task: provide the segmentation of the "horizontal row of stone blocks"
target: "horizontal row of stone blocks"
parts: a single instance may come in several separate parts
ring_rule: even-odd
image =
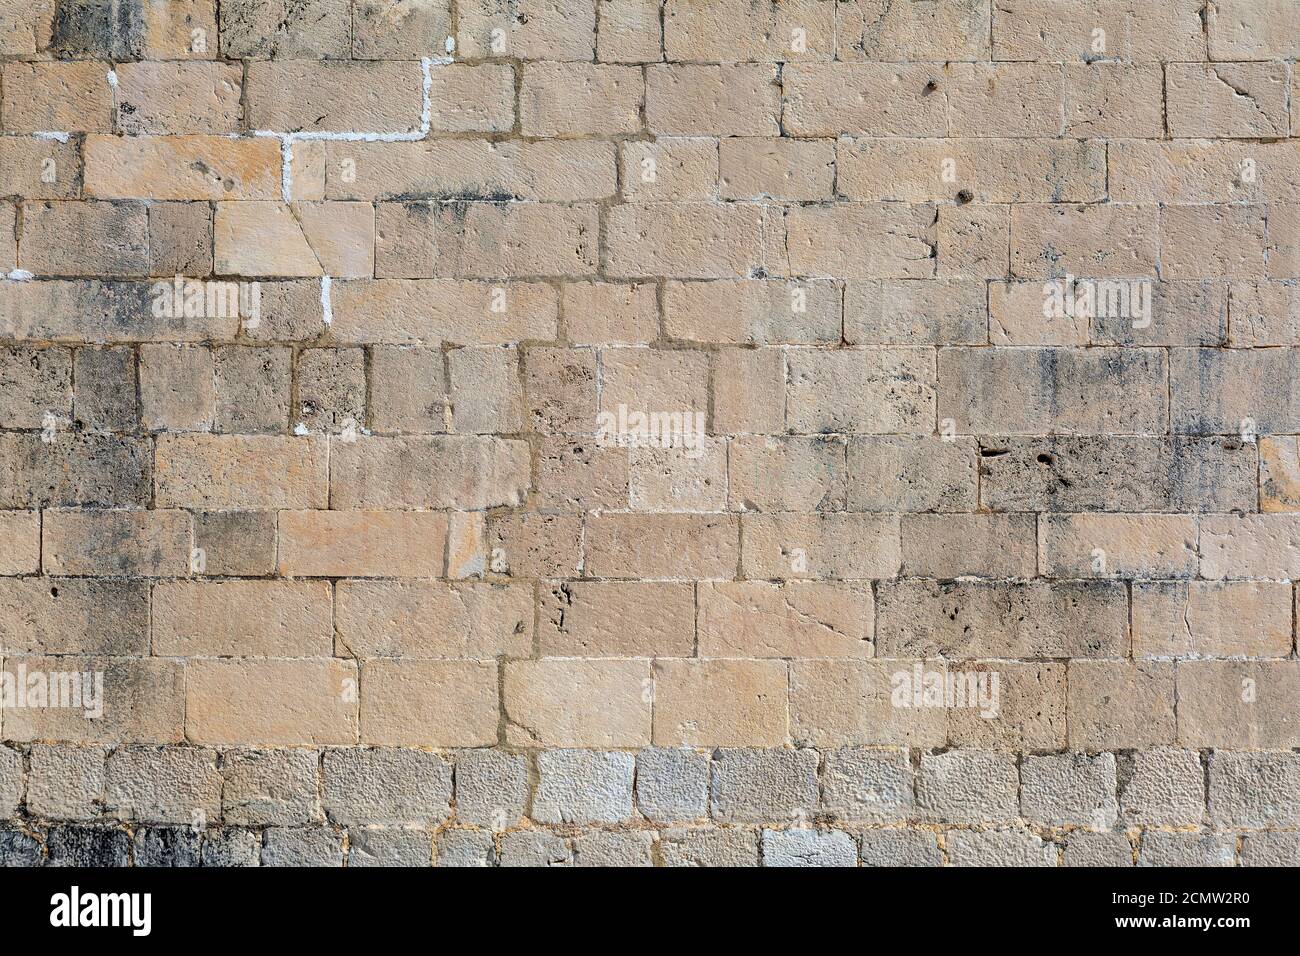
[[[101,657],[7,656],[1,673],[6,705],[0,730],[8,740],[115,744],[123,741],[288,746],[312,743],[443,747],[506,744],[523,747],[814,745],[985,745],[1003,747],[1096,749],[1180,745],[1192,747],[1285,748],[1297,746],[1300,666],[1295,660],[1147,661],[1105,660],[1034,661],[812,660],[683,658],[623,659],[460,660]],[[75,702],[64,682],[86,689]],[[39,697],[22,689],[32,683],[45,684]]]
[[[626,866],[823,867],[827,866],[910,867],[959,866],[1007,867],[1076,866],[1295,866],[1300,858],[1300,834],[1283,830],[1235,833],[1147,830],[1138,835],[1076,831],[1048,839],[1026,829],[916,829],[876,828],[853,831],[820,828],[754,829],[740,827],[565,831],[534,828],[495,834],[481,830],[453,828],[432,833],[424,829],[381,827],[339,829],[270,827],[261,832],[232,826],[199,831],[181,827],[149,826],[127,829],[83,826],[58,826],[43,830],[0,829],[0,866],[149,867],[349,866],[457,867]]]
[[[311,59],[402,60],[451,52],[469,59],[503,57],[567,62],[742,61],[810,62],[887,60],[1076,62],[1102,60],[1144,63],[1184,60],[1245,61],[1296,56],[1296,13],[1287,0],[1221,0],[1204,8],[1198,0],[1147,4],[1124,0],[1013,0],[941,0],[935,3],[896,6],[876,0],[710,0],[516,0],[430,0],[416,4],[397,0],[182,0],[122,0],[111,16],[94,0],[13,0],[0,7],[0,55],[27,57],[147,59]]]
[[[1159,747],[1138,751],[1021,754],[963,748],[935,751],[916,749],[644,749],[637,752],[555,749],[533,754],[481,749],[437,753],[400,749],[240,750],[132,745],[109,749],[32,744],[22,749],[0,748],[0,810],[35,821],[118,821],[140,824],[263,826],[364,825],[438,827],[453,823],[498,832],[524,825],[678,825],[710,819],[719,824],[801,824],[1010,826],[1118,831],[1130,828],[1294,829],[1300,825],[1300,762],[1293,751],[1202,751]]]

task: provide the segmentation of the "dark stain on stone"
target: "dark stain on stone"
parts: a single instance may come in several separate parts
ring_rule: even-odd
[[[74,56],[92,56],[120,60],[138,59],[142,56],[144,41],[143,0],[120,0],[110,3],[99,0],[58,0],[52,22],[51,48],[57,55]]]

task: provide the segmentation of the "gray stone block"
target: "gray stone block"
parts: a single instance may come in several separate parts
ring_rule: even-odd
[[[199,867],[201,858],[201,832],[187,827],[144,827],[136,829],[134,841],[134,862],[137,867]]]
[[[234,751],[225,755],[223,769],[225,784],[222,801],[224,819],[231,824],[291,826],[322,822],[323,815],[320,807],[317,752],[309,750],[250,751]]]
[[[1231,752],[1217,751],[1209,756],[1209,778],[1208,807],[1210,819],[1215,827],[1269,828],[1300,826],[1300,752]]]
[[[269,828],[264,832],[261,862],[262,866],[300,866],[337,867],[343,864],[342,835],[330,829],[313,827],[309,828]]]
[[[497,855],[492,834],[487,831],[463,829],[449,829],[439,834],[436,840],[436,865],[442,867],[478,867],[495,866],[497,862]]]
[[[1109,753],[1094,755],[1065,753],[1041,756],[1025,756],[1021,766],[1021,812],[1028,822],[1051,826],[1074,825],[1100,830],[1107,830],[1114,826],[1118,815],[1116,797],[1116,767],[1114,755]]]
[[[523,817],[527,807],[529,785],[527,758],[490,749],[460,751],[456,756],[455,769],[456,817],[457,822],[500,830],[516,825]]]
[[[206,748],[129,746],[111,752],[107,757],[105,796],[107,812],[119,819],[147,823],[170,823],[186,825],[219,818],[221,809],[222,776],[217,767],[217,752]]]
[[[922,830],[890,829],[863,831],[860,835],[860,854],[863,867],[936,867],[942,865],[942,856],[935,833]]]
[[[49,865],[63,867],[124,867],[129,865],[131,853],[131,836],[123,829],[103,827],[67,825],[52,827],[45,838]]]
[[[42,865],[44,858],[41,843],[33,836],[20,830],[0,829],[0,867],[29,867]]]
[[[946,846],[949,863],[953,866],[1050,867],[1057,865],[1057,849],[1054,844],[1045,842],[1034,834],[1021,830],[993,830],[989,831],[950,831],[946,836]]]
[[[822,808],[845,820],[879,823],[901,822],[912,815],[915,803],[913,774],[907,751],[890,751],[847,749],[826,752],[824,762]]]
[[[530,830],[505,833],[501,839],[501,866],[515,867],[572,866],[572,854],[565,840],[548,831]]]
[[[262,842],[259,834],[246,829],[234,827],[211,828],[205,833],[201,853],[201,860],[204,867],[254,867],[259,866]]]
[[[14,816],[23,798],[24,786],[23,758],[21,753],[9,747],[0,745],[0,818],[9,818]]]
[[[587,867],[642,867],[654,865],[652,853],[654,834],[648,831],[609,832],[594,831],[580,835],[574,841],[574,857],[576,866]]]
[[[671,867],[756,867],[758,863],[758,834],[752,830],[736,828],[692,828],[671,830],[661,835],[660,850],[664,865]]]
[[[1230,834],[1147,831],[1143,835],[1139,848],[1138,867],[1162,867],[1181,866],[1198,867],[1235,866],[1236,837]]]
[[[349,829],[348,867],[426,867],[432,864],[432,835],[426,830],[400,828],[375,828],[362,827]]]
[[[27,800],[28,810],[34,816],[48,819],[71,820],[86,820],[98,817],[104,800],[105,774],[105,752],[97,748],[34,744],[31,749]]]
[[[808,829],[793,829],[780,831],[765,830],[762,837],[763,867],[856,867],[858,863],[858,846],[850,835],[839,830],[823,831]]]
[[[1132,847],[1127,837],[1122,833],[1074,831],[1067,835],[1063,860],[1064,866],[1075,867],[1133,867]]]
[[[1200,825],[1205,814],[1205,775],[1199,752],[1167,748],[1157,748],[1147,751],[1139,751],[1118,761],[1120,791],[1119,805],[1122,825],[1174,826]]]
[[[637,807],[649,819],[661,822],[683,821],[706,817],[708,813],[709,760],[707,756],[688,749],[649,748],[640,752],[637,757],[636,792]]]
[[[538,755],[539,781],[532,808],[532,819],[544,823],[614,823],[631,817],[634,767],[634,757],[629,753],[579,750],[554,750]]]
[[[323,780],[324,808],[330,819],[346,825],[422,824],[435,825],[449,817],[452,791],[452,766],[437,754],[411,750],[387,749],[348,749],[330,751],[325,754]]]
[[[963,824],[1009,822],[1019,819],[1018,778],[1014,755],[1005,753],[959,750],[922,755],[917,785],[917,805],[921,813],[930,821]]]
[[[1261,832],[1246,834],[1243,838],[1240,854],[1240,865],[1256,867],[1300,867],[1300,833],[1292,832]]]
[[[777,750],[723,749],[714,753],[711,789],[711,808],[713,817],[719,822],[758,822],[773,823],[808,819],[815,813],[819,797],[816,775],[819,758],[816,752],[809,750]]]

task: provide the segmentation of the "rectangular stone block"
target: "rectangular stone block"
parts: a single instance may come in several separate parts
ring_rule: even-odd
[[[1257,456],[1255,447],[1236,439],[1097,436],[1051,438],[981,438],[980,461],[980,504],[995,511],[1025,511],[1212,512],[1255,509],[1257,498],[1255,479]]]
[[[9,654],[95,654],[128,656],[146,654],[149,647],[149,590],[147,582],[115,581],[84,578],[25,577],[0,580],[0,650]]]
[[[1061,578],[1106,577],[1128,579],[1168,579],[1193,577],[1198,571],[1197,528],[1194,517],[1180,515],[1079,514],[1075,515],[1043,515],[1039,523],[1039,564],[1045,576]]]
[[[891,578],[898,572],[901,562],[899,520],[896,515],[783,513],[771,515],[747,514],[741,518],[742,542],[742,569],[745,577],[772,580],[811,578],[858,580]]]
[[[358,740],[357,664],[353,662],[329,659],[278,660],[268,659],[224,659],[220,660],[189,660],[185,666],[185,736],[191,742],[226,745],[289,746],[332,744],[355,744]]]
[[[1037,534],[1033,515],[972,514],[968,515],[934,514],[904,514],[901,519],[902,575],[945,579],[962,577],[1025,578],[1036,576],[1037,568]]]
[[[935,273],[935,208],[929,204],[909,205],[886,203],[836,203],[831,205],[790,207],[786,217],[787,245],[790,273],[798,276],[858,279],[883,278],[920,279],[933,277]]]
[[[696,603],[694,589],[689,583],[593,581],[555,581],[541,588],[539,611],[541,655],[548,657],[692,657],[696,642]]]
[[[654,695],[650,663],[644,660],[616,660],[549,659],[536,661],[511,661],[504,663],[503,704],[507,744],[519,747],[636,747],[648,744],[651,738],[651,707]]]
[[[497,742],[499,715],[496,661],[434,661],[378,660],[361,664],[360,725],[361,742],[383,746],[424,747],[487,746]]]
[[[15,682],[26,678],[30,692],[33,680],[53,690],[46,702],[59,701],[58,706],[5,708],[4,736],[15,742],[62,742],[87,745],[113,746],[124,743],[178,743],[186,738],[186,668],[182,662],[135,656],[87,656],[25,657],[6,655],[2,668]],[[83,690],[80,707],[72,693],[74,681]]]
[[[781,134],[781,89],[774,64],[742,63],[721,65],[652,65],[646,68],[646,124],[649,131],[657,136],[777,136]]]
[[[185,657],[329,657],[333,652],[332,594],[328,582],[248,581],[210,582],[161,582],[154,587],[152,597],[152,650],[160,656]]]
[[[359,657],[491,659],[500,656],[525,656],[532,647],[533,617],[532,588],[516,585],[445,585],[434,581],[338,581],[335,596],[337,640],[342,648]]]
[[[906,580],[881,583],[877,591],[877,655],[895,657],[942,656],[949,659],[1048,657],[1122,657],[1128,649],[1128,597],[1123,583],[1038,580],[1015,582]]]
[[[754,581],[705,583],[698,584],[698,641],[701,656],[721,658],[863,658],[871,656],[874,610],[872,593],[868,586],[814,582],[787,582],[783,584]]]
[[[861,201],[1017,203],[1028,202],[1085,202],[1099,200],[1105,192],[1106,155],[1100,143],[1081,139],[1073,141],[1018,139],[841,139],[836,144],[837,187],[842,196]],[[1155,71],[1158,119],[1159,111],[1159,72]]]
[[[157,438],[154,477],[156,501],[163,506],[183,507],[267,509],[325,507],[328,503],[328,447],[324,438],[239,435],[162,435]]]
[[[1249,750],[1294,748],[1300,737],[1300,665],[1297,661],[1182,661],[1177,664],[1178,744],[1189,747]]]
[[[391,576],[436,577],[443,571],[447,524],[446,515],[434,512],[365,510],[361,511],[281,511],[279,521],[279,572],[286,576],[325,576],[387,577]]]
[[[232,138],[214,135],[154,136],[124,137],[93,134],[86,136],[84,186],[87,197],[107,199],[149,198],[159,200],[262,200],[281,198],[281,153],[279,144],[271,138]]]
[[[1174,744],[1177,734],[1175,723],[1175,667],[1171,663],[1073,660],[1068,663],[1067,707],[1069,748],[1076,750],[1095,751],[1140,748]]]
[[[735,518],[716,515],[662,515],[598,514],[589,516],[585,523],[584,553],[586,573],[598,577],[666,579],[729,579],[734,576],[739,559],[738,523]],[[639,542],[635,549],[627,546],[632,539]]]
[[[128,577],[159,577],[186,576],[191,570],[192,531],[189,513],[173,510],[137,511],[115,510],[110,511],[46,510],[42,523],[42,566],[50,574]]]
[[[984,434],[994,432],[1015,434],[1072,433],[1149,433],[1161,431],[1168,415],[1166,387],[1167,372],[1163,352],[1141,349],[1038,350],[993,348],[989,349],[941,349],[938,354],[938,418],[952,419],[957,432]],[[1001,388],[990,388],[988,383],[997,383]]]
[[[841,432],[853,434],[932,433],[936,404],[935,351],[924,348],[802,351],[788,355],[787,415],[790,428],[797,432]]]
[[[947,742],[947,714],[942,707],[916,706],[914,696],[905,692],[895,697],[895,689],[912,680],[917,660],[794,660],[790,665],[790,738],[796,745],[829,748],[848,746],[944,746]],[[942,661],[924,662],[924,671],[942,675],[946,668]]]
[[[664,291],[664,330],[668,337],[687,341],[753,345],[796,344],[801,345],[838,344],[841,337],[841,289],[837,283],[736,280],[721,280],[708,282],[667,282]]]
[[[788,134],[798,136],[926,137],[948,135],[945,97],[936,94],[945,70],[930,64],[870,63],[794,64],[783,71],[782,83],[785,96],[783,122]]]

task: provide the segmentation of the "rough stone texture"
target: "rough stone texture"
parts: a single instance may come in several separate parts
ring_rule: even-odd
[[[532,806],[532,816],[542,823],[616,823],[629,818],[632,814],[634,761],[630,754],[617,752],[600,752],[576,750],[553,750],[541,754],[537,757],[539,778]]]
[[[301,0],[0,0],[0,863],[7,865],[1116,865],[1296,864],[1300,694],[1295,625],[1300,575],[1300,18],[1292,0]]]
[[[844,831],[825,832],[808,829],[792,829],[781,831],[765,830],[762,839],[763,866],[768,867],[815,867],[856,866],[858,856],[856,842]]]

